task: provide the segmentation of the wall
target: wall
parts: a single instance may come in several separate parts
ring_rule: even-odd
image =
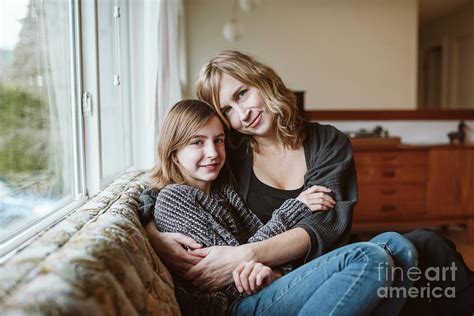
[[[226,42],[222,34],[223,25],[230,20],[233,1],[211,0],[186,0],[185,4],[190,83],[194,82],[201,65],[219,52],[225,49],[237,49],[251,54],[260,60],[274,67],[289,87],[295,90],[306,90],[306,109],[369,108],[383,108],[416,109],[417,29],[417,0],[378,1],[380,0],[267,0],[263,0],[256,10],[246,13],[238,12],[238,19],[245,27],[243,37],[235,43]]]

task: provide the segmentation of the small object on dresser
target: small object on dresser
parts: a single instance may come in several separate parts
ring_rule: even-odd
[[[465,138],[466,140],[466,135],[470,129],[465,122],[466,121],[460,121],[458,125],[458,129],[457,131],[449,132],[447,136],[448,136],[451,145],[452,144],[464,144]]]
[[[371,131],[366,130],[368,129],[362,128],[357,131],[352,131],[346,132],[346,136],[347,135],[352,138],[374,138],[388,137],[389,135],[388,130],[384,130],[382,126],[378,125]]]

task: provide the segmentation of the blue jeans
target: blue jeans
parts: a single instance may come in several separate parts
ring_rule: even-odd
[[[416,265],[416,252],[413,247],[406,239],[395,233],[386,233],[376,237],[370,242],[355,243],[339,248],[313,260],[277,280],[257,293],[234,302],[229,309],[230,314],[235,315],[350,315],[369,315],[389,311],[388,315],[397,315],[404,303],[404,299],[382,299],[378,293],[379,289],[391,287],[393,283],[399,286],[412,286],[404,279],[393,280],[386,277],[386,271],[392,271],[397,263],[406,268]]]
[[[409,269],[413,267],[418,267],[418,255],[415,246],[407,239],[398,233],[392,232],[387,232],[376,236],[369,241],[376,244],[382,248],[390,255],[394,262],[395,267],[379,271],[379,276],[388,279],[392,281],[391,289],[381,289],[377,294],[382,297],[388,293],[390,297],[382,299],[371,315],[398,315],[400,312],[407,298],[407,290],[413,286],[414,282],[412,277],[407,274]]]

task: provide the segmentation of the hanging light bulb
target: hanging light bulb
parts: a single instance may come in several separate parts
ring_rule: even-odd
[[[233,42],[237,40],[242,36],[243,30],[243,25],[235,20],[232,20],[224,25],[223,34],[225,39],[229,41]]]
[[[239,0],[239,4],[241,9],[246,12],[248,12],[254,9],[259,5],[260,1],[261,0]]]
[[[232,11],[232,16],[231,21],[225,24],[223,30],[223,34],[225,39],[232,42],[238,40],[242,36],[243,30],[243,25],[237,21],[236,15],[237,13],[237,1],[239,0],[234,0]]]

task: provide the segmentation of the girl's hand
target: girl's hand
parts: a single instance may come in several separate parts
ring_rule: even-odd
[[[334,207],[336,202],[328,193],[332,191],[328,188],[323,186],[315,185],[300,193],[300,194],[296,199],[305,204],[312,212],[319,211],[325,211],[330,209]]]
[[[269,284],[270,284],[280,276],[269,267],[251,260],[242,262],[233,272],[233,276],[234,282],[239,292],[242,293],[244,290],[248,295],[253,294]]]
[[[203,259],[202,256],[194,255],[186,249],[197,249],[203,247],[192,239],[184,235],[177,233],[162,233],[157,230],[155,223],[152,221],[146,225],[146,231],[151,244],[153,248],[161,260],[170,270],[183,274]]]

